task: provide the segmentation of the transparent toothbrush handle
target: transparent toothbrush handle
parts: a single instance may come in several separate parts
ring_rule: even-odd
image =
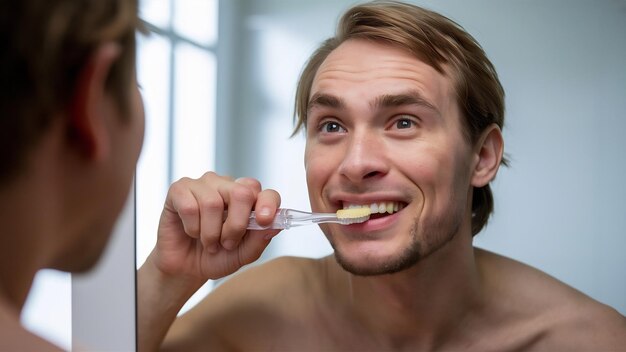
[[[286,208],[280,208],[276,213],[273,222],[270,226],[261,226],[256,221],[256,216],[254,212],[251,213],[247,229],[257,230],[272,229],[288,229],[292,227],[330,222],[341,223],[343,222],[337,219],[336,213],[312,213]]]
[[[247,229],[252,230],[280,229],[290,229],[290,222],[287,216],[287,209],[279,209],[276,214],[272,223],[270,226],[262,226],[257,223],[256,219],[256,215],[254,211],[250,214],[249,221]]]

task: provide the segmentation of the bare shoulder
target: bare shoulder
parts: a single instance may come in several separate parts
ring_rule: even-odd
[[[484,250],[476,249],[476,259],[493,305],[493,314],[503,326],[512,326],[518,333],[527,335],[520,339],[527,342],[527,348],[532,346],[542,350],[623,350],[626,346],[626,318],[614,309],[591,298],[583,293],[547,274],[520,262]]]
[[[291,312],[301,302],[301,298],[311,293],[310,285],[315,284],[312,278],[315,274],[318,261],[314,259],[291,257],[280,257],[259,265],[251,266],[234,275],[218,285],[203,301],[198,307],[205,316],[218,316],[221,324],[226,320],[252,319],[263,319],[267,323],[267,319],[281,314]]]
[[[262,264],[248,267],[233,275],[220,284],[195,307],[176,321],[166,339],[177,349],[191,350],[195,347],[230,350],[251,347],[270,350],[271,346],[263,346],[263,342],[276,331],[289,324],[300,319],[306,302],[316,290],[313,286],[322,260],[306,258],[280,257]]]
[[[294,293],[307,293],[308,286],[315,283],[314,279],[320,266],[320,260],[316,259],[295,257],[279,257],[262,264],[249,267],[232,276],[216,287],[209,299],[232,302],[234,304],[239,304],[243,301],[251,300],[255,301],[262,300],[267,300],[274,302],[279,298],[285,298],[288,302]]]

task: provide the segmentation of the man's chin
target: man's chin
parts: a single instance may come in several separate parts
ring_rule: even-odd
[[[417,248],[410,248],[400,255],[383,257],[367,256],[351,257],[335,249],[335,258],[338,264],[346,271],[358,276],[374,276],[392,274],[405,270],[415,265],[421,258]]]
[[[50,268],[66,272],[77,273],[84,273],[93,269],[99,262],[104,252],[104,247],[97,246],[98,248],[88,246],[82,251],[77,251],[75,250],[70,253],[57,257],[55,261],[51,263]]]
[[[51,269],[52,269],[79,274],[88,272],[94,268],[97,264],[99,262],[100,256],[91,256],[88,258],[73,258],[73,260],[60,260],[56,262],[51,265]]]

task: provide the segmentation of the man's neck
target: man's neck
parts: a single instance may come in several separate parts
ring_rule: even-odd
[[[481,290],[479,277],[475,263],[471,237],[467,234],[457,234],[455,238],[431,255],[423,259],[413,267],[400,273],[370,277],[361,277],[350,275],[353,305],[365,328],[371,330],[373,334],[381,334],[378,339],[389,339],[390,345],[398,347],[418,341],[423,344],[421,348],[428,349],[433,348],[447,340],[461,322],[467,319],[481,307]]]
[[[55,212],[54,206],[56,199],[50,191],[50,172],[39,167],[35,164],[30,164],[33,169],[20,175],[9,184],[5,184],[0,190],[0,223],[2,234],[0,238],[0,293],[5,301],[20,311],[25,301],[37,271],[45,267],[49,264],[51,254],[54,250],[56,228],[53,219]]]
[[[5,303],[15,308],[19,314],[28,294],[36,273],[41,267],[40,257],[37,239],[34,235],[38,230],[35,222],[22,216],[23,212],[14,210],[25,207],[24,200],[16,199],[2,191],[2,202],[0,202],[0,223],[2,227],[2,234],[0,238],[0,295]],[[32,215],[37,216],[34,208]],[[29,198],[25,195],[25,199]]]

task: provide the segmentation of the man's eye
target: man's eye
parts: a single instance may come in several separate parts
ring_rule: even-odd
[[[341,125],[336,122],[330,121],[329,122],[325,122],[321,127],[320,131],[327,133],[331,133],[344,132],[345,130]]]
[[[415,122],[410,119],[404,118],[402,119],[400,119],[395,122],[395,127],[398,129],[407,129],[413,127],[415,124]]]

